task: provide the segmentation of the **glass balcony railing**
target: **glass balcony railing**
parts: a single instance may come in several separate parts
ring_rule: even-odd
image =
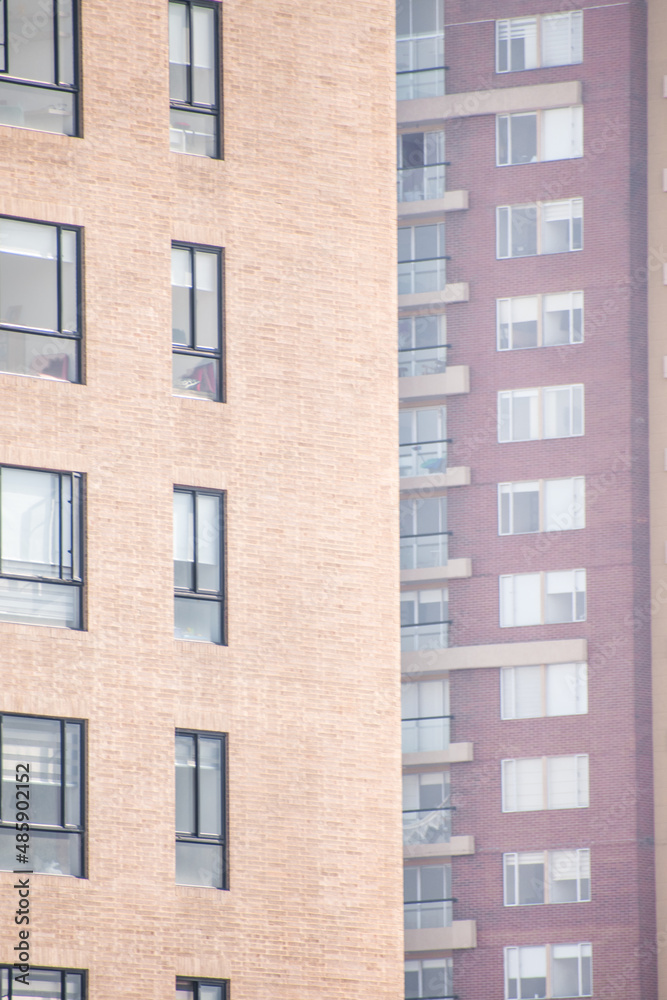
[[[402,753],[417,753],[446,750],[450,744],[450,720],[452,716],[440,716],[412,718],[402,720]]]
[[[446,355],[448,344],[434,346],[405,349],[399,349],[398,356],[399,377],[406,377],[437,374],[445,373],[446,367]]]
[[[428,165],[420,167],[404,167],[397,170],[397,199],[399,203],[439,199],[443,198],[445,193],[445,168],[448,164],[444,161],[441,163]]]
[[[399,474],[401,478],[407,477],[429,475],[445,472],[447,468],[447,444],[451,443],[451,439],[443,439],[439,440],[422,442],[413,444],[404,444],[399,447]]]
[[[448,555],[448,543],[450,532],[422,535],[402,535],[400,543],[400,568],[408,570],[439,567],[447,565]]]
[[[443,290],[446,284],[446,264],[447,256],[427,259],[398,262],[398,295],[419,294]]]
[[[397,101],[418,99],[441,96],[445,94],[445,68],[444,66],[418,70],[402,70],[397,73],[397,88],[396,97]]]
[[[407,846],[414,846],[449,842],[451,837],[451,812],[454,807],[450,806],[444,806],[433,809],[421,810],[403,810],[403,844]]]
[[[412,930],[446,927],[452,926],[453,918],[453,898],[446,899],[411,902],[404,903],[404,930]]]
[[[435,623],[406,625],[401,627],[401,651],[416,651],[426,649],[448,648],[448,632],[449,620]]]

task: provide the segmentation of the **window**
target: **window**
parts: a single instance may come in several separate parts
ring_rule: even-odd
[[[573,570],[506,575],[500,577],[500,626],[505,627],[585,621],[586,617],[586,571],[582,569]]]
[[[547,15],[498,20],[496,24],[496,69],[498,73],[580,63],[583,58],[583,11],[573,11]]]
[[[399,377],[439,374],[446,370],[446,354],[445,331],[446,323],[444,314],[423,316],[411,316],[399,318],[398,324],[399,346]]]
[[[406,961],[404,966],[405,970],[405,1000],[426,1000],[426,998],[436,998],[436,1000],[446,1000],[453,997],[453,958],[443,958]]]
[[[172,0],[169,4],[169,46],[170,110],[170,143],[172,151],[215,158],[220,156],[218,52],[218,3],[194,2],[190,0]]]
[[[430,475],[447,471],[446,406],[435,407],[400,409],[399,414],[399,473],[401,477],[408,477]]]
[[[400,526],[401,542],[400,561],[401,569],[414,569],[446,566],[448,555],[447,507],[446,496],[420,499],[408,499],[400,501]]]
[[[508,812],[584,808],[589,806],[589,757],[583,753],[578,755],[514,759],[501,761],[502,783],[502,812]]]
[[[218,734],[177,731],[175,766],[176,788],[176,884],[226,888],[225,842],[226,810],[226,736]]]
[[[508,906],[590,901],[590,849],[528,852],[504,854],[504,905]]]
[[[448,644],[448,589],[436,589],[432,590],[413,591],[401,593],[401,648],[405,651],[440,648],[446,648]]]
[[[408,774],[403,776],[403,842],[407,845],[417,845],[450,842],[450,813],[452,807],[448,805],[450,793],[449,772]]]
[[[408,866],[404,868],[404,928],[409,930],[452,926],[451,865],[432,865]]]
[[[173,350],[173,390],[175,394],[217,400],[221,400],[222,268],[222,253],[220,249],[198,247],[175,243],[172,248],[172,328]]]
[[[580,197],[564,200],[512,206],[501,206],[497,208],[497,258],[501,259],[575,251],[583,249],[583,201]]]
[[[587,714],[588,708],[587,663],[578,662],[541,665],[508,667],[501,669],[501,718],[506,719],[518,719],[581,714]]]
[[[498,116],[496,120],[496,161],[498,166],[523,164],[541,161],[549,161],[583,157],[583,108],[578,106]]]
[[[74,0],[0,0],[0,124],[72,136],[78,134],[77,115],[77,67],[76,22],[77,6]]]
[[[397,100],[424,98],[443,95],[445,91],[444,40],[444,0],[397,0],[396,18],[397,53],[396,58],[397,80]]]
[[[445,750],[450,745],[449,683],[447,679],[441,679],[405,682],[401,686],[402,720],[402,753],[420,753]]]
[[[499,535],[580,529],[585,527],[585,477],[574,477],[565,479],[541,480],[532,482],[500,483],[498,488]]]
[[[178,978],[176,981],[176,1000],[228,1000],[228,982],[219,980],[199,979],[195,980]]]
[[[590,943],[577,943],[505,948],[506,1000],[519,1000],[523,998],[580,997],[592,995],[592,947]]]
[[[583,292],[567,292],[563,293],[517,297],[497,300],[497,347],[499,351],[581,343],[583,339]]]
[[[223,495],[219,492],[187,489],[179,487],[174,489],[174,572],[175,594],[175,638],[223,643]]]
[[[431,131],[399,134],[397,138],[398,202],[408,202],[443,198],[445,193],[445,131]]]
[[[21,998],[25,1000],[86,1000],[86,974],[82,971],[71,971],[58,969],[36,968],[30,964],[29,973],[22,973],[18,967],[4,966],[0,967],[0,993],[3,999],[14,1000]]]
[[[17,766],[25,763],[29,768],[29,781],[29,809],[30,837],[28,849],[28,868],[35,872],[83,877],[84,782],[83,771],[83,723],[69,720],[3,714],[0,718],[0,752],[2,756],[2,794],[0,806],[0,869],[12,872],[16,867],[16,796]]]
[[[443,222],[424,225],[398,228],[398,295],[426,293],[444,289],[446,280],[445,271],[445,229]]]
[[[80,381],[79,347],[81,327],[79,313],[79,232],[72,228],[0,217],[0,370],[7,373],[75,382]],[[4,109],[0,103],[0,118]]]
[[[0,620],[78,629],[82,627],[81,476],[75,473],[52,472],[0,466]]]
[[[579,436],[584,434],[584,385],[570,385],[566,386],[551,386],[538,389],[521,389],[498,393],[498,439],[500,443]]]

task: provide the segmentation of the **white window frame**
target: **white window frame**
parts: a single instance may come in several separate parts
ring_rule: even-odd
[[[544,480],[507,482],[498,484],[498,536],[505,536],[557,531],[580,530],[586,527],[585,508],[585,476]],[[514,530],[514,506],[513,499],[517,494],[527,492],[538,493],[538,527],[535,532]],[[556,519],[548,520],[548,496],[550,484],[560,484],[571,483],[573,500],[566,511]],[[510,531],[503,531],[502,500],[504,496],[510,497],[508,507]]]
[[[584,385],[580,384],[564,385],[508,390],[498,392],[498,443],[513,443],[536,440],[583,436],[585,432],[584,421]],[[569,422],[571,433],[560,435],[546,433],[546,413],[552,397],[564,390],[569,390]],[[536,406],[531,405],[530,426],[529,437],[513,437],[515,418],[513,402],[523,398],[536,400]],[[580,405],[581,415],[581,429],[577,427],[574,420],[574,410],[576,405]],[[509,436],[503,436],[504,424],[509,428]]]
[[[588,671],[586,662],[574,661],[566,663],[541,664],[517,667],[513,666],[500,668],[500,696],[502,720],[516,720],[534,718],[588,714]],[[555,677],[557,668],[573,667],[574,678],[572,693],[574,697],[575,711],[562,713],[550,710],[549,697],[550,678]],[[539,692],[540,710],[528,715],[518,714],[516,700],[517,686],[526,676],[525,671],[534,671],[532,681]]]
[[[496,317],[497,351],[526,350],[555,346],[575,345],[584,342],[584,291],[569,291],[560,293],[551,293],[501,298],[496,300]],[[548,309],[555,300],[566,296],[570,297],[567,309],[570,318],[569,327],[569,337],[567,341],[551,344],[545,342],[546,318],[548,313],[565,312],[566,310]],[[513,312],[517,312],[529,305],[534,302],[535,321],[537,329],[535,345],[514,345],[514,324],[522,322],[512,316]],[[580,315],[580,330],[575,329],[575,315],[578,311]],[[503,345],[503,326],[507,326],[507,346]],[[503,313],[507,314],[507,323],[503,322],[504,318]]]
[[[496,73],[519,72],[548,66],[565,65],[577,65],[583,61],[583,10],[575,11],[502,19],[496,20]],[[534,65],[517,68],[512,68],[510,55],[507,61],[507,69],[501,69],[500,49],[501,35],[507,31],[511,39],[513,23],[515,32],[518,27],[517,22],[534,23],[535,35]],[[572,50],[572,58],[566,62],[555,62],[545,59],[544,49],[545,35],[543,21],[545,20],[569,17],[570,46]],[[576,37],[578,25],[579,38]]]
[[[567,199],[532,203],[496,206],[496,251],[497,259],[517,259],[529,256],[570,252],[577,252],[583,250],[583,197],[575,197]],[[513,212],[535,211],[535,253],[512,253]],[[546,227],[554,221],[567,221],[569,225],[569,246],[564,249],[548,250],[548,233]],[[579,245],[575,235],[575,220],[580,220],[581,230]],[[502,246],[502,219],[505,219],[506,236],[507,244]],[[555,212],[563,212],[562,219],[558,220],[547,218]]]
[[[590,804],[589,789],[589,754],[572,754],[529,758],[501,759],[501,790],[502,812],[508,813],[587,808]],[[531,763],[540,783],[534,806],[518,808],[519,787],[518,764]],[[571,791],[573,805],[553,805],[556,790],[553,775],[557,762],[565,762],[571,770],[574,779]]]
[[[512,627],[527,627],[546,624],[567,624],[586,620],[586,569],[574,569],[563,571],[541,571],[525,574],[504,574],[499,577],[499,623],[501,628]],[[552,622],[547,619],[547,597],[550,592],[549,587],[556,584],[556,577],[565,573],[572,574],[573,591],[553,591],[553,593],[571,593],[574,618],[564,621]],[[539,600],[538,604],[540,617],[538,621],[515,624],[515,586],[514,581],[519,577],[523,578],[530,587],[538,588]],[[583,617],[576,617],[577,594],[583,594]],[[506,608],[506,597],[513,603]]]
[[[554,977],[553,964],[557,957],[556,951],[560,948],[576,949],[578,953],[578,994],[568,993],[567,997],[579,997],[592,996],[592,946],[590,942],[579,942],[563,944],[548,944],[540,946],[508,946],[504,948],[504,962],[505,996],[506,1000],[515,1000],[521,993],[521,979],[530,977],[521,977],[520,973],[522,952],[526,953],[524,958],[528,959],[528,952],[542,951],[545,973],[546,987],[543,996],[550,998],[564,995],[553,993],[553,983]],[[584,958],[589,958],[591,965],[591,992],[583,993],[583,976],[582,967]],[[511,965],[515,966],[518,974],[516,978],[517,986],[516,991],[511,990],[509,985],[510,977]]]
[[[542,905],[558,905],[569,902],[591,902],[590,848],[578,848],[580,849],[549,850],[530,852],[508,852],[503,854],[503,870],[504,906],[511,907]],[[544,893],[543,902],[519,902],[519,869],[522,864],[543,864],[543,876],[541,882]],[[558,881],[558,868],[563,866],[563,861],[576,872],[577,900],[562,900],[553,899],[553,883]],[[512,893],[516,902],[508,901],[510,879],[512,883]],[[588,895],[585,894],[584,881],[588,881]]]
[[[496,115],[496,165],[500,167],[522,165],[538,162],[550,162],[583,157],[583,105],[574,105],[558,108],[540,109],[530,112],[520,112]],[[535,117],[535,129],[536,135],[535,156],[528,160],[514,160],[512,152],[512,119]],[[558,151],[560,155],[549,155],[548,146],[549,132],[557,120],[556,115],[563,117],[563,112],[569,112],[570,152],[561,152],[560,145]],[[508,159],[503,161],[501,157],[501,132],[504,123],[506,127]]]

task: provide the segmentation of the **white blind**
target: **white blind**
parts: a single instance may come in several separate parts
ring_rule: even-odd
[[[538,666],[523,666],[513,668],[515,675],[516,707],[516,718],[535,718],[543,715],[542,700],[542,668]]]
[[[537,296],[527,296],[525,297],[518,297],[508,300],[511,304],[511,314],[513,322],[519,322],[536,321],[538,317],[538,300]]]
[[[550,664],[547,668],[547,715],[552,716],[577,714],[577,690],[578,684],[576,663],[564,663],[562,664]]]
[[[555,160],[583,156],[583,109],[579,106],[553,109],[545,110],[542,117],[541,150],[541,160]]]
[[[562,13],[544,16],[541,23],[542,49],[542,66],[549,66],[566,65],[581,61],[582,55],[582,12]]]

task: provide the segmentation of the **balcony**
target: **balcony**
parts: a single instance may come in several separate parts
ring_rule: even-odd
[[[443,439],[404,444],[399,446],[399,478],[405,478],[427,476],[445,472],[447,468],[447,444],[451,443],[451,439],[443,438]]]
[[[436,900],[422,900],[404,903],[404,930],[415,930],[451,927],[453,920],[453,903],[457,900],[451,898]]]
[[[402,535],[400,543],[400,570],[416,570],[426,568],[441,567],[446,565],[448,557],[448,543],[451,532],[448,531],[436,534]]]
[[[448,620],[422,624],[401,625],[401,650],[405,652],[446,648],[448,644],[448,627],[451,622]]]
[[[443,374],[447,368],[446,356],[449,343],[429,346],[403,349],[398,350],[398,370],[399,378],[438,375]]]
[[[443,198],[445,194],[445,169],[448,164],[444,161],[436,164],[416,167],[404,167],[397,170],[397,199],[399,203],[409,203],[438,200]]]
[[[409,810],[403,810],[403,841],[404,847],[445,844],[449,842],[451,834],[451,812],[454,807],[450,806],[441,806],[433,809]]]
[[[428,372],[429,364],[423,364],[421,373],[411,376],[407,374],[401,375],[401,371],[406,371],[407,365],[402,364],[399,351],[399,397],[402,402],[427,401],[438,397],[468,393],[470,391],[469,368],[465,365],[453,366],[439,372]]]
[[[450,723],[451,715],[409,718],[402,719],[402,754],[408,754],[421,753],[435,751],[442,751],[448,748],[450,744]]]
[[[476,928],[476,920],[464,920],[460,921],[453,921],[450,926],[433,928],[411,929],[405,929],[405,952],[409,953],[449,951],[455,949],[468,949],[477,947]]]

